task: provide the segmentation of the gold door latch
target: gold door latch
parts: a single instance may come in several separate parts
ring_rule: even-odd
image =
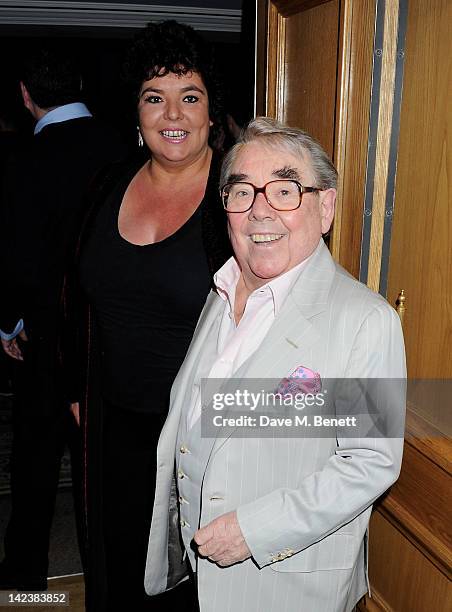
[[[403,324],[404,316],[406,308],[405,301],[406,301],[406,297],[403,289],[402,289],[399,294],[396,301],[396,310],[400,318],[402,324]]]

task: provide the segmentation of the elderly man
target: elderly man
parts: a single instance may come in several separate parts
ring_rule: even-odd
[[[201,612],[275,612],[349,612],[367,590],[367,529],[372,503],[396,480],[401,465],[402,437],[347,435],[340,428],[331,436],[269,437],[234,435],[234,431],[215,437],[201,436],[202,379],[244,380],[251,379],[289,381],[299,379],[403,379],[405,375],[404,345],[398,316],[383,298],[356,281],[333,260],[322,238],[333,222],[337,172],[318,143],[307,134],[265,118],[253,120],[223,163],[221,195],[228,219],[230,236],[235,255],[215,275],[216,288],[209,296],[184,363],[173,386],[170,412],[159,441],[157,483],[145,581],[148,594],[160,593],[182,578],[181,552],[179,558],[173,517],[177,510],[183,544],[197,580]],[[390,408],[403,423],[404,403],[402,392]],[[171,499],[177,489],[178,505]]]

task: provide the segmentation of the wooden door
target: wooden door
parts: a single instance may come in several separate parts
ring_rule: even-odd
[[[305,130],[318,139],[327,152],[333,159],[339,171],[338,199],[330,246],[334,256],[355,276],[359,275],[362,224],[364,204],[369,114],[371,88],[375,0],[369,0],[316,0],[275,0],[266,2],[258,0],[257,37],[256,104],[257,114],[267,115]]]

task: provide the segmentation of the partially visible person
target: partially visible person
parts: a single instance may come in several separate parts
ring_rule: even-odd
[[[230,113],[226,113],[224,117],[223,122],[215,140],[212,144],[213,148],[222,155],[223,155],[234,145],[238,138],[242,129]]]
[[[117,134],[94,119],[82,100],[82,82],[80,73],[73,61],[60,50],[40,49],[24,64],[20,86],[24,104],[36,121],[33,140],[13,157],[6,168],[3,184],[1,219],[2,237],[0,244],[0,275],[2,290],[0,309],[1,342],[5,353],[14,360],[16,400],[13,409],[13,443],[11,463],[11,514],[4,541],[5,557],[0,566],[0,588],[31,590],[47,589],[49,536],[54,509],[61,457],[72,420],[63,387],[58,338],[61,325],[61,304],[65,268],[73,251],[86,205],[85,194],[96,172],[107,163],[122,156],[123,148]]]
[[[320,145],[306,133],[265,117],[253,120],[223,162],[220,186],[234,254],[215,275],[215,289],[210,293],[186,357],[173,386],[169,414],[158,443],[156,488],[145,581],[148,594],[162,593],[180,580],[177,570],[186,555],[196,576],[201,612],[350,612],[367,590],[367,529],[373,502],[399,477],[403,446],[405,352],[399,317],[384,299],[354,279],[333,260],[322,238],[333,222],[337,172]],[[306,407],[320,391],[318,407],[335,386],[321,387],[333,383],[344,389],[356,380],[358,390],[366,379],[380,379],[378,405],[367,395],[356,420],[355,395],[328,395],[332,416],[340,416],[332,428],[307,429],[321,413],[309,411],[306,427],[274,434],[242,425],[232,404],[241,390],[242,413],[258,422],[271,403],[249,412],[243,402],[253,380],[273,395],[306,397]],[[359,425],[376,406],[389,408],[391,428],[378,434]],[[202,379],[210,379],[218,400],[224,399],[223,410],[209,431],[209,393],[201,394]],[[167,523],[172,506],[171,488],[177,487],[180,532],[183,544],[177,555],[173,525]],[[286,417],[285,405],[274,404],[274,417]]]
[[[21,149],[27,146],[27,138],[19,131],[17,121],[18,109],[14,107],[15,100],[9,100],[0,102],[0,219],[4,205],[3,196],[3,186],[6,175],[6,169],[10,158],[16,154]],[[0,396],[7,397],[12,396],[13,389],[12,384],[12,362],[3,350],[0,350]]]
[[[72,366],[87,377],[74,387],[74,414],[79,414],[85,445],[85,479],[87,539],[86,606],[88,611],[165,609],[181,602],[184,610],[196,609],[196,596],[191,582],[163,598],[146,598],[143,582],[146,554],[146,540],[150,525],[154,488],[156,445],[167,412],[171,384],[183,360],[201,310],[212,283],[213,273],[227,258],[230,250],[218,186],[220,160],[209,145],[221,120],[221,102],[218,74],[211,49],[191,27],[171,21],[150,25],[137,35],[130,52],[125,70],[137,109],[138,135],[144,145],[141,154],[111,170],[100,183],[80,242],[79,259],[80,297],[85,323],[80,342],[84,366]]]

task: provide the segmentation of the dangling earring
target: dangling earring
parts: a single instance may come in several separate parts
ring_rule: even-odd
[[[143,138],[141,133],[140,128],[138,125],[137,127],[138,141],[138,145],[139,147],[143,147],[144,143]]]

